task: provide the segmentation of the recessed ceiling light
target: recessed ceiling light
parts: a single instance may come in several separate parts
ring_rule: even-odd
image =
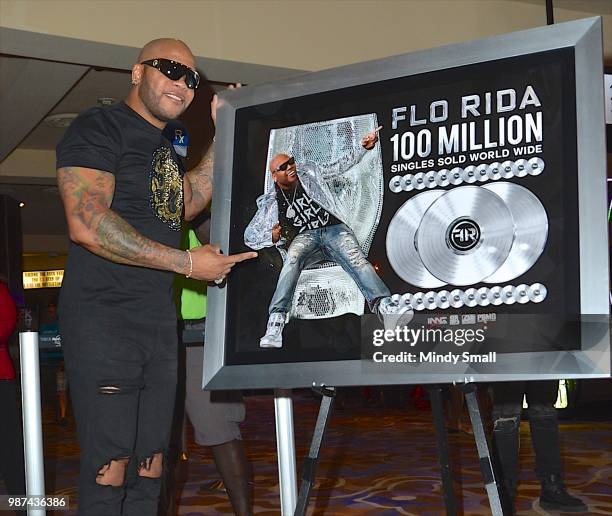
[[[20,202],[19,205],[20,208],[22,208],[26,205],[25,204],[24,202]]]
[[[78,115],[78,113],[61,113],[57,114],[53,114],[46,117],[43,121],[48,126],[56,128],[67,128],[71,123]]]

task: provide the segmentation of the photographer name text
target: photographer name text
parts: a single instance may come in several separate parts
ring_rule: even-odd
[[[459,363],[496,363],[496,352],[491,352],[484,354],[472,354],[465,352],[458,354],[450,352],[444,353],[439,353],[431,351],[425,352],[403,352],[392,354],[387,354],[381,351],[376,351],[372,357],[374,362],[379,363],[446,363],[455,365]]]

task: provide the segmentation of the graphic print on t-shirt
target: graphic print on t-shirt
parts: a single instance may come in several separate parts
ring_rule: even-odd
[[[297,228],[300,233],[307,229],[315,229],[327,226],[330,222],[330,214],[317,203],[310,198],[305,192],[303,188],[299,188],[295,200],[291,205],[296,214],[291,220],[293,226]],[[290,211],[287,210],[287,217]]]
[[[183,207],[183,192],[182,177],[178,166],[171,153],[170,149],[166,147],[159,147],[153,154],[152,166],[150,176],[151,198],[151,206],[159,219],[165,223],[172,229],[177,230],[181,230],[181,219]]]

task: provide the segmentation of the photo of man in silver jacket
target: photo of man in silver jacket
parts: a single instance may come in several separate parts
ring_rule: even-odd
[[[397,324],[399,316],[412,314],[410,305],[401,305],[392,299],[388,289],[364,254],[355,235],[346,222],[350,214],[345,213],[324,179],[334,172],[323,168],[311,161],[297,163],[294,157],[279,152],[271,160],[268,166],[274,182],[270,190],[257,199],[257,212],[245,230],[245,244],[255,250],[276,245],[283,255],[284,262],[270,306],[266,333],[260,340],[260,348],[282,348],[282,330],[288,321],[292,300],[300,274],[306,267],[324,260],[329,260],[338,264],[349,274],[364,296],[371,311],[387,323],[386,315],[393,316],[393,327]],[[372,150],[378,141],[379,127],[361,138],[360,146],[346,162],[337,165],[340,171],[349,169],[361,160],[367,151]]]

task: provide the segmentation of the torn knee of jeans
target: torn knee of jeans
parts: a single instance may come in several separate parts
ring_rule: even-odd
[[[129,456],[125,456],[123,457],[119,457],[111,460],[98,469],[96,476],[96,484],[103,485],[119,487],[124,484],[126,467],[129,460]]]
[[[514,417],[506,418],[501,418],[503,417],[497,418],[494,422],[494,431],[502,431],[500,432],[508,431],[512,431],[518,428],[520,420],[518,415]]]
[[[369,263],[363,254],[359,249],[352,249],[347,252],[348,259],[353,268],[361,268],[369,264]]]
[[[369,263],[360,249],[353,238],[350,235],[346,234],[340,241],[339,244],[341,248],[345,253],[351,266],[354,268],[361,268],[369,264]]]
[[[305,246],[302,244],[294,244],[290,250],[289,249],[287,258],[288,262],[289,263],[293,265],[299,260],[303,252],[303,250]]]
[[[161,477],[162,473],[163,465],[163,452],[159,451],[152,454],[151,456],[147,457],[140,462],[138,468],[138,475],[144,477],[153,478],[157,478]]]
[[[118,381],[101,381],[98,386],[98,394],[109,395],[121,394],[123,393],[132,392],[139,389],[139,385],[132,383],[126,383]]]
[[[101,394],[109,394],[107,395],[117,394],[121,393],[122,390],[120,386],[114,385],[101,385],[103,386],[99,386],[98,391]]]

